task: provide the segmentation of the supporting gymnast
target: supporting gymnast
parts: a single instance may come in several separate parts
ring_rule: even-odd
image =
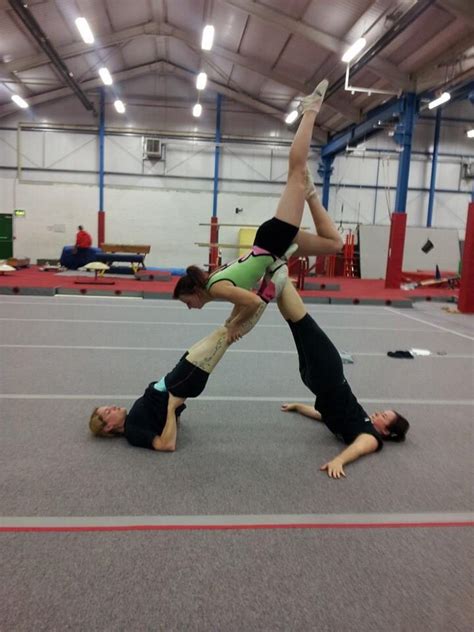
[[[107,437],[124,436],[131,445],[161,451],[171,452],[176,449],[177,435],[177,424],[180,415],[186,407],[184,401],[188,398],[198,397],[205,388],[209,376],[230,345],[228,338],[228,332],[225,326],[221,326],[191,347],[182,357],[172,371],[159,381],[151,382],[145,391],[143,396],[136,400],[128,413],[126,408],[110,405],[105,405],[95,408],[90,418],[89,427],[94,436]],[[268,304],[261,300],[258,309],[249,320],[245,322],[242,328],[242,335],[250,331],[259,319]],[[275,273],[281,276],[287,269],[285,265]]]
[[[323,422],[334,435],[349,446],[319,468],[333,478],[345,477],[344,466],[349,463],[363,456],[382,449],[384,439],[399,442],[404,441],[409,427],[408,421],[394,410],[376,412],[369,416],[358,402],[344,376],[341,358],[333,343],[307,312],[303,302],[289,280],[278,300],[278,308],[290,327],[297,349],[299,360],[299,370],[303,382],[317,398],[314,406],[297,403],[284,403],[281,408],[285,412],[294,411],[311,418]]]
[[[261,225],[257,232],[252,250],[246,255],[210,274],[195,266],[187,267],[187,274],[178,281],[172,297],[186,303],[189,309],[202,308],[204,304],[216,299],[225,299],[235,305],[226,324],[230,343],[242,337],[242,326],[258,309],[263,300],[267,302],[276,296],[272,282],[263,283],[257,296],[251,290],[268,269],[273,272],[285,257],[296,249],[299,256],[322,255],[336,253],[342,249],[342,240],[334,224],[318,198],[307,165],[307,161],[315,120],[323,101],[328,83],[325,79],[316,88],[313,93],[302,100],[303,115],[290,150],[287,182],[279,201],[275,216]],[[311,234],[300,230],[305,198],[308,202],[317,234]]]

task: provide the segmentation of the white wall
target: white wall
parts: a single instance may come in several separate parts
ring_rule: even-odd
[[[106,242],[151,243],[152,249],[147,259],[151,266],[178,267],[207,261],[207,250],[193,245],[197,241],[209,241],[209,227],[198,225],[211,217],[213,200],[214,147],[212,142],[192,141],[193,134],[213,133],[213,111],[192,130],[189,123],[178,131],[186,137],[176,138],[176,132],[183,113],[169,111],[158,118],[165,149],[164,160],[153,164],[142,159],[142,136],[124,134],[153,124],[148,107],[142,118],[134,117],[134,128],[124,128],[123,134],[106,136],[105,152],[107,173],[105,180]],[[98,180],[98,141],[95,132],[76,131],[16,131],[14,116],[0,130],[0,212],[10,212],[15,208],[26,209],[26,217],[15,220],[15,256],[28,256],[32,259],[58,257],[63,246],[73,242],[77,225],[82,223],[97,240]],[[291,138],[291,133],[271,118],[249,112],[229,103],[223,111],[222,132],[224,137],[242,134],[267,140],[262,145],[250,141],[239,144],[225,141],[221,150],[218,216],[221,222],[241,224],[259,223],[273,214],[286,178],[288,146],[278,146],[277,140]],[[368,141],[366,152],[340,155],[335,159],[328,211],[338,223],[342,219],[346,228],[357,224],[389,224],[389,212],[394,208],[398,163],[397,145],[383,132]],[[474,160],[474,142],[465,136],[466,123],[446,122],[442,128],[440,154],[439,160],[433,226],[458,229],[463,234],[472,184],[460,178],[462,160]],[[434,125],[432,120],[421,119],[417,124],[411,167],[407,209],[409,226],[425,226],[431,170],[431,149]],[[221,229],[220,241],[237,243],[238,227]],[[466,103],[464,108],[456,107],[454,115],[474,120],[473,105]],[[59,118],[59,104],[49,105],[48,122]],[[314,151],[309,160],[317,183],[318,154]],[[232,259],[238,251],[224,250],[224,260]],[[311,223],[309,212],[302,221],[308,227]],[[235,207],[244,208],[244,212],[236,216]],[[109,124],[119,124],[114,118]]]
[[[405,238],[402,270],[406,272],[429,271],[434,273],[437,265],[441,272],[457,273],[460,257],[460,248],[457,229],[449,229],[418,227],[407,227]],[[377,225],[361,225],[359,233],[361,248],[360,266],[361,278],[381,279],[385,277],[387,265],[387,252],[389,244],[390,227]],[[426,254],[422,249],[428,239],[433,243],[433,249]]]

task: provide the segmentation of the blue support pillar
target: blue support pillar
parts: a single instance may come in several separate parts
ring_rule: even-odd
[[[407,93],[404,99],[404,108],[401,122],[398,126],[397,135],[397,140],[402,147],[399,159],[399,164],[395,205],[395,212],[406,212],[406,207],[411,156],[413,130],[416,116],[417,101],[415,93]]]
[[[427,227],[432,227],[432,218],[435,192],[437,168],[439,144],[442,111],[439,107],[436,113],[435,128],[433,146],[432,165],[430,186],[427,219]]]
[[[322,158],[318,168],[318,173],[323,180],[322,199],[322,204],[327,211],[329,202],[330,179],[333,172],[333,168],[332,164],[334,159],[334,155]]]
[[[412,144],[412,139],[417,107],[417,99],[415,93],[407,93],[403,99],[403,106],[400,123],[397,127],[396,140],[401,147],[399,162],[396,197],[395,208],[391,218],[391,227],[388,248],[385,288],[399,288],[401,282],[406,226],[407,220],[406,207]]]
[[[379,183],[380,161],[380,156],[378,156],[377,161],[377,165],[376,184],[374,200],[373,220],[373,224],[375,225],[376,219],[377,203],[378,193]]]
[[[105,128],[105,95],[104,88],[100,88],[100,102],[99,125],[99,201],[98,224],[98,245],[100,246],[105,240],[105,222],[104,199],[104,150]]]

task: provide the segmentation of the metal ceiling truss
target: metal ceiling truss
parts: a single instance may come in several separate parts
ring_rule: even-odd
[[[455,86],[449,87],[449,92],[451,97],[447,104],[450,104],[462,100],[469,98],[470,94],[474,91],[474,80],[470,79],[472,80],[465,83],[459,83]],[[436,96],[435,91],[429,90],[419,96],[420,105],[424,101],[429,102]],[[472,79],[472,72],[470,76]]]
[[[375,42],[370,46],[352,66],[352,75],[354,75],[363,68],[370,65],[371,60],[381,52],[385,48],[402,32],[423,13],[432,5],[437,1],[435,0],[418,0]],[[343,75],[338,79],[329,87],[327,94],[329,96],[344,86],[345,82],[345,75]]]
[[[162,60],[142,65],[120,72],[114,73],[114,79],[119,82],[153,73],[162,74],[172,74],[194,84],[196,72]],[[208,85],[217,92],[253,109],[276,118],[282,123],[285,116],[285,112],[242,93],[231,89],[216,82],[208,80]],[[59,89],[31,97],[29,101],[32,106],[70,96],[72,89],[64,87]],[[98,77],[81,83],[84,90],[90,90],[103,86],[102,81]],[[17,110],[15,104],[6,104],[0,107],[0,119]],[[324,142],[328,139],[326,134],[319,129],[315,127],[315,138]]]
[[[199,37],[196,33],[178,29],[166,23],[149,22],[99,38],[95,46],[95,50],[112,46],[146,35],[168,38],[172,37],[185,43],[193,49],[198,49],[202,59],[211,64],[215,54],[237,65],[302,94],[306,93],[312,86],[296,81],[272,69],[261,61],[238,54],[215,44],[212,54],[201,51]],[[0,73],[17,73],[51,62],[72,91],[77,95],[88,110],[94,107],[82,91],[103,85],[100,81],[95,79],[83,82],[80,86],[72,77],[62,60],[90,52],[90,46],[82,43],[76,43],[54,49],[49,42],[37,23],[37,35],[42,34],[42,44],[38,41],[46,54],[31,56],[0,65]],[[394,65],[379,57],[375,57],[404,29],[436,0],[418,0],[386,33],[370,47],[352,67],[352,75],[367,65],[374,72],[394,85],[413,90],[413,82]],[[339,54],[348,46],[346,42],[322,32],[265,6],[248,0],[221,0],[222,2],[280,26],[313,42],[329,51]],[[337,114],[355,122],[360,120],[361,110],[346,103],[343,98],[334,98],[334,93],[343,86],[345,77],[343,76],[330,86],[326,98],[332,97],[332,103],[325,102],[325,107]],[[253,108],[281,119],[285,113],[263,102],[215,82],[209,82],[219,92]],[[162,68],[162,60],[113,74],[118,81],[141,75],[150,71],[138,69]],[[61,88],[28,98],[33,105],[70,95],[69,88]],[[433,62],[417,74],[417,90],[426,88],[432,80],[427,77],[433,70]],[[153,17],[166,20],[166,7],[163,0],[152,0]],[[466,0],[440,0],[443,5],[454,13],[456,4],[458,12],[465,10]],[[461,54],[474,43],[472,37],[468,37],[448,52]],[[35,19],[19,0],[8,0],[17,14],[26,12],[31,20]],[[181,77],[194,81],[195,72],[169,64]],[[0,116],[5,116],[16,109],[8,104],[0,107]],[[435,60],[434,65],[442,62],[447,57],[445,52]],[[321,141],[324,136],[321,132],[317,135]],[[349,87],[355,91],[360,89]]]
[[[321,159],[328,159],[346,150],[348,146],[368,137],[375,134],[380,131],[380,126],[389,121],[393,121],[399,118],[404,110],[405,104],[404,99],[394,99],[389,103],[376,108],[367,113],[366,120],[358,125],[353,125],[333,137],[321,150]]]
[[[388,103],[374,109],[367,113],[367,117],[365,121],[357,125],[352,125],[334,136],[321,150],[321,159],[329,159],[345,150],[350,145],[366,139],[379,132],[383,127],[384,123],[391,122],[397,122],[406,110],[406,103],[410,93],[401,98],[392,100]],[[465,99],[474,91],[474,81],[461,84],[451,89],[451,103]],[[417,110],[418,112],[420,102],[424,99],[429,99],[432,95],[432,91],[425,94],[417,96],[418,103]],[[398,129],[395,134],[401,135],[404,130]]]
[[[434,84],[441,84],[446,81],[447,69],[449,66],[454,67],[459,64],[465,54],[470,48],[474,49],[474,36],[471,34],[453,46],[447,51],[433,59],[415,75],[417,91],[421,92],[425,91]],[[472,68],[468,68],[467,70],[472,72]]]
[[[224,3],[244,11],[253,16],[258,17],[267,22],[273,23],[286,29],[291,33],[299,35],[323,48],[328,51],[341,55],[350,44],[350,43],[316,29],[300,21],[291,18],[265,6],[249,0],[220,0]],[[369,65],[372,71],[381,77],[386,79],[390,76],[398,77],[402,82],[402,87],[405,87],[405,83],[410,81],[408,75],[403,75],[397,67],[386,60],[379,60],[374,63],[370,62]]]
[[[438,0],[438,3],[443,7],[450,13],[461,19],[465,23],[467,22],[470,26],[474,28],[474,14],[472,0]]]
[[[178,29],[168,24],[161,24],[150,22],[141,25],[120,31],[108,36],[102,37],[97,43],[96,49],[112,46],[146,35],[161,37],[172,37],[185,43],[194,49],[198,49],[204,60],[211,60],[215,54],[241,67],[257,73],[268,79],[290,88],[301,94],[307,93],[313,87],[300,82],[294,81],[285,75],[274,71],[269,67],[258,60],[235,53],[219,45],[214,45],[213,51],[208,53],[200,50],[199,37],[194,33]],[[50,59],[45,55],[37,55],[10,62],[5,64],[0,64],[0,72],[18,72],[28,70],[47,63]],[[346,103],[341,99],[335,99],[333,104],[325,103],[327,108],[351,121],[358,121],[360,117],[360,111]],[[81,55],[90,52],[90,46],[82,43],[76,43],[71,45],[64,46],[57,49],[58,54],[64,59]]]
[[[21,22],[43,50],[63,80],[79,99],[84,107],[89,111],[95,112],[94,107],[85,94],[54,48],[30,11],[25,3],[20,0],[8,0],[11,7]]]

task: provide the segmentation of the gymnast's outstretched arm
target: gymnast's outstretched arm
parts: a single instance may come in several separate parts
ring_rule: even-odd
[[[351,444],[330,461],[320,467],[320,471],[326,471],[329,477],[334,478],[346,477],[343,466],[354,461],[377,450],[378,446],[378,441],[373,435],[366,433],[361,433]]]

